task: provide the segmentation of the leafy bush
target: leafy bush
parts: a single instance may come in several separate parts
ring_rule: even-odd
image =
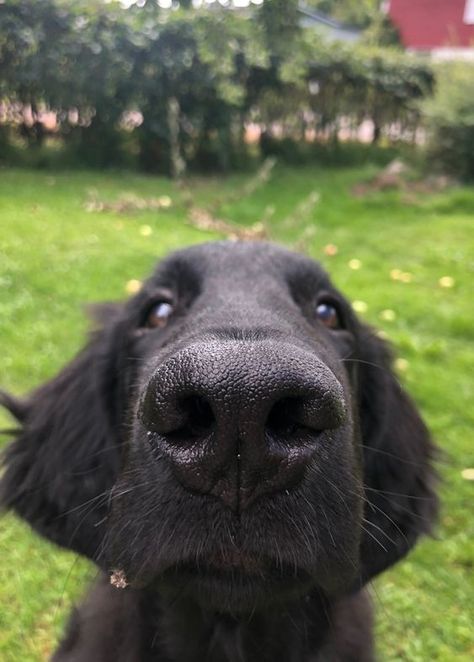
[[[7,112],[0,116],[0,128],[7,123],[11,135],[35,157],[48,138],[59,139],[72,159],[89,166],[101,167],[136,162],[142,169],[174,175],[183,168],[226,171],[245,163],[252,150],[244,141],[247,123],[258,122],[268,140],[262,140],[262,155],[272,154],[291,164],[310,161],[315,151],[305,140],[311,133],[336,152],[339,126],[343,120],[356,127],[366,117],[374,122],[374,142],[388,133],[394,123],[408,135],[414,135],[420,115],[414,102],[431,90],[432,77],[430,65],[394,49],[339,44],[331,48],[316,32],[298,26],[296,0],[265,3],[251,15],[217,8],[210,10],[179,7],[172,11],[160,10],[154,1],[132,6],[126,11],[119,3],[105,3],[101,0],[11,0],[7,3],[0,2],[0,102]],[[49,137],[41,119],[43,110],[55,111],[60,129]],[[126,136],[122,130],[131,121]]]
[[[434,96],[425,100],[421,105],[424,114],[429,136],[428,151],[430,166],[434,165],[462,179],[474,180],[474,65],[467,63],[455,62],[440,65],[437,71],[435,92]]]

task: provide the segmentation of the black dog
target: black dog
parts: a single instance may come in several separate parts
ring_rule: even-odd
[[[404,556],[422,533],[428,532],[437,510],[432,464],[434,448],[413,403],[396,383],[386,345],[359,321],[320,267],[311,260],[270,244],[219,243],[193,247],[166,258],[136,296],[123,305],[106,305],[100,310],[101,324],[82,353],[55,378],[22,402],[4,394],[1,400],[22,426],[6,453],[1,500],[50,540],[92,558],[104,572],[84,603],[72,617],[67,634],[53,660],[94,662],[361,661],[373,659],[370,605],[363,587],[369,580]]]

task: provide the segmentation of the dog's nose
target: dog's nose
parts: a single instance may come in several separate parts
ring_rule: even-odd
[[[170,460],[175,475],[185,488],[196,493],[214,495],[234,510],[242,510],[262,495],[290,488],[300,483],[318,445],[330,443],[331,431],[340,426],[346,417],[342,386],[328,367],[310,352],[284,343],[223,341],[192,345],[177,353],[162,364],[152,376],[142,396],[139,415],[155,455]]]

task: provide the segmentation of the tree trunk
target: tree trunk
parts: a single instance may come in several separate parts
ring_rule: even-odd
[[[175,179],[181,178],[185,171],[186,165],[184,160],[181,155],[180,142],[180,126],[179,122],[180,118],[180,106],[176,97],[171,97],[168,102],[168,113],[167,113],[169,133],[170,143],[170,168],[171,176]]]
[[[374,145],[378,144],[379,141],[381,136],[381,128],[379,124],[374,121],[373,135],[372,140],[372,144]]]

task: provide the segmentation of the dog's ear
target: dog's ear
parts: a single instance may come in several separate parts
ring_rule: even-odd
[[[406,554],[421,534],[429,533],[437,514],[436,475],[433,467],[436,451],[428,432],[414,404],[400,385],[392,369],[392,356],[387,344],[373,333],[369,328],[363,327],[359,355],[359,406],[363,448],[365,495],[364,533],[361,548],[362,572],[364,582],[392,565]]]
[[[5,470],[0,483],[0,504],[4,508],[13,510],[42,535],[62,546],[72,549],[93,559],[97,556],[103,534],[103,523],[107,513],[107,499],[119,468],[120,460],[120,433],[118,403],[120,385],[118,379],[119,334],[109,315],[108,326],[94,332],[87,347],[52,380],[43,385],[22,402],[4,393],[0,394],[0,403],[18,420],[18,430],[14,433],[15,439],[6,449],[3,460]]]

